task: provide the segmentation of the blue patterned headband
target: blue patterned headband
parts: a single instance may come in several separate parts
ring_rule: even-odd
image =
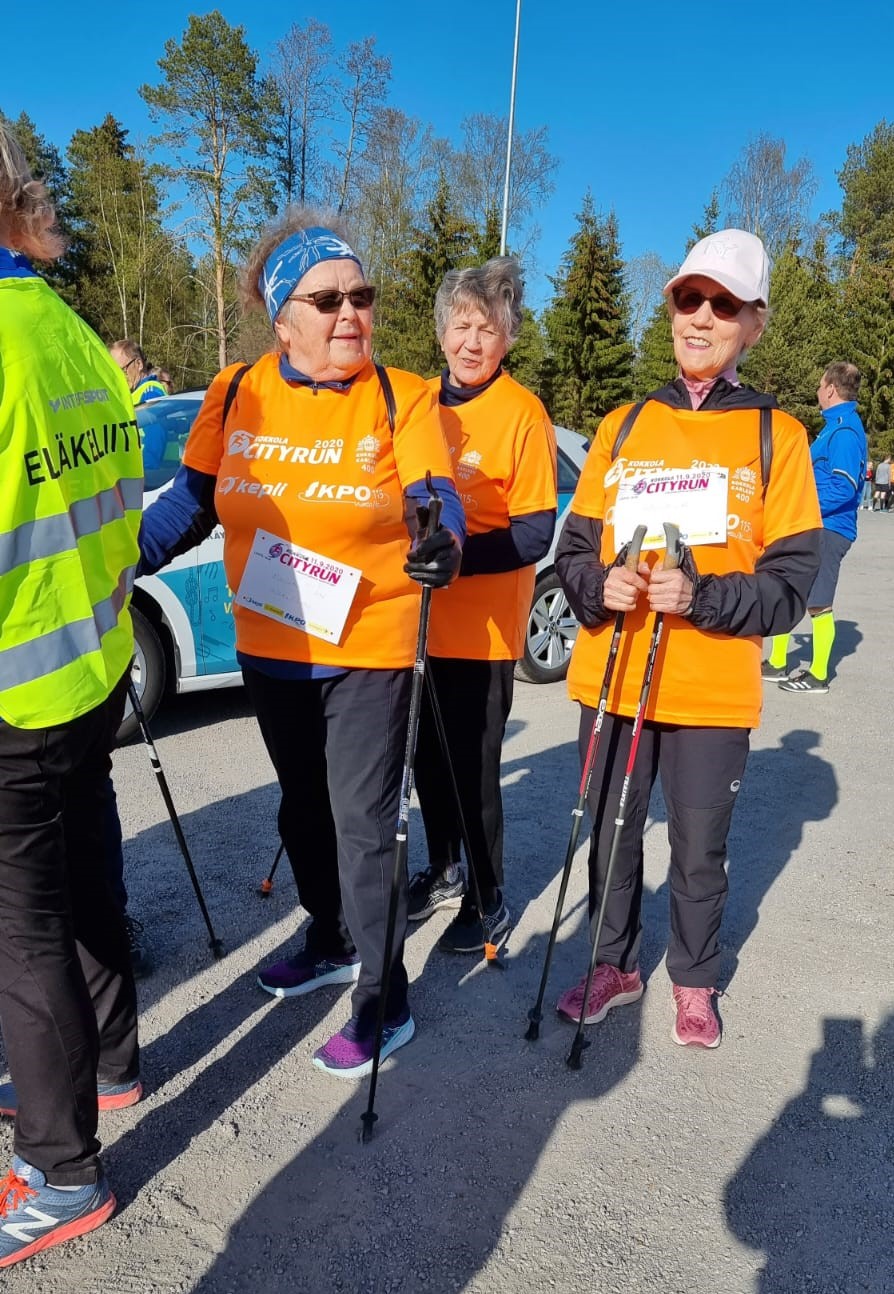
[[[317,263],[335,259],[349,259],[355,261],[362,272],[362,265],[358,257],[348,244],[331,231],[321,227],[312,227],[296,232],[279,244],[265,262],[258,283],[271,323],[275,320],[286,301],[307,271]]]

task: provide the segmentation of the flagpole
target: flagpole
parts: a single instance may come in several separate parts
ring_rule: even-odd
[[[506,255],[512,151],[514,127],[516,91],[521,9],[521,0],[516,0],[516,18],[508,130],[501,230],[500,249],[500,256]]]

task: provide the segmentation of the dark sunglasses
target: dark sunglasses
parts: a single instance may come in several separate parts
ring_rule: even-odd
[[[698,311],[704,302],[708,302],[714,315],[722,320],[732,320],[738,317],[746,303],[726,294],[708,296],[696,289],[680,285],[674,288],[672,294],[676,310],[685,315],[693,315]]]
[[[375,286],[367,286],[344,292],[333,290],[320,290],[316,292],[307,294],[294,294],[288,299],[311,302],[321,314],[337,313],[346,297],[349,301],[351,306],[358,310],[371,308],[375,300],[376,290]]]

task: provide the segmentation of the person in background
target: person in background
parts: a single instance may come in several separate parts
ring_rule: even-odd
[[[715,1049],[722,1039],[715,999],[721,967],[719,934],[728,888],[725,865],[728,830],[761,706],[761,637],[788,630],[800,619],[819,564],[820,518],[805,429],[769,397],[741,384],[736,366],[765,329],[770,267],[761,239],[740,229],[724,229],[697,242],[665,288],[679,377],[639,406],[626,406],[605,416],[590,449],[557,547],[556,569],[571,606],[581,623],[568,674],[570,696],[581,704],[579,746],[582,764],[589,748],[617,612],[625,615],[622,640],[590,784],[590,916],[601,902],[625,771],[656,614],[664,614],[664,633],[635,762],[589,998],[585,1001],[586,976],[559,998],[558,1012],[575,1022],[599,1023],[610,1009],[637,1002],[644,990],[638,962],[642,931],[643,836],[653,782],[660,772],[670,843],[670,929],[666,965],[672,985],[674,1043]],[[687,531],[703,536],[678,568],[667,570],[650,550],[633,571],[624,566],[624,546],[642,521],[656,534],[677,516],[672,495],[689,481],[695,464],[695,491],[689,493]],[[771,410],[773,460],[765,473],[761,430],[763,409]]]
[[[224,530],[224,565],[234,599],[237,655],[282,792],[278,826],[295,875],[301,905],[310,917],[302,949],[260,972],[260,987],[278,997],[299,996],[332,984],[355,983],[350,1020],[314,1056],[314,1065],[337,1077],[356,1078],[370,1072],[381,979],[422,584],[443,587],[458,573],[465,523],[434,394],[420,377],[397,370],[378,370],[371,359],[374,292],[339,220],[293,207],[257,243],[243,274],[246,303],[266,310],[276,346],[250,367],[231,365],[214,379],[191,431],[175,482],[143,516],[141,571],[153,571],[211,531],[218,515]],[[405,875],[399,901],[381,1055],[385,1057],[414,1036],[403,956],[407,903]],[[428,504],[427,472],[443,499],[442,528],[415,543],[408,557],[407,515]],[[313,625],[295,582],[283,577],[283,561],[318,582]],[[342,583],[349,591],[343,601],[331,590]]]
[[[0,1112],[15,1119],[12,1169],[0,1185],[0,1269],[99,1227],[116,1207],[99,1155],[98,1110],[131,1105],[141,1097],[135,991],[123,921],[111,890],[103,840],[103,813],[114,739],[121,718],[134,641],[129,606],[138,555],[137,537],[142,505],[142,460],[130,392],[100,339],[33,270],[30,258],[49,262],[64,253],[47,190],[30,174],[23,151],[6,125],[0,122],[0,671],[0,1026],[12,1082],[0,1084]]]
[[[131,339],[122,339],[112,343],[109,347],[109,352],[124,374],[131,391],[134,407],[169,394],[166,386],[150,365],[140,345]]]
[[[502,369],[503,362],[521,327],[523,288],[515,262],[503,256],[478,267],[447,272],[435,300],[435,328],[448,365],[433,381],[467,519],[468,533],[458,580],[433,602],[427,663],[436,690],[473,855],[466,863],[475,870],[484,911],[479,911],[475,886],[466,887],[460,864],[460,832],[454,795],[427,693],[424,699],[415,766],[416,784],[428,844],[429,866],[411,881],[409,918],[419,921],[443,906],[461,908],[438,941],[442,950],[462,953],[479,951],[487,941],[498,945],[509,931],[510,915],[503,898],[503,817],[500,784],[501,747],[512,701],[514,663],[522,653],[537,564],[552,544],[557,508],[555,435],[543,404]]]
[[[762,664],[762,677],[769,681],[776,680],[783,691],[827,693],[829,662],[835,635],[833,604],[841,563],[857,536],[857,517],[866,471],[866,435],[855,404],[861,380],[858,369],[852,363],[836,362],[827,367],[819,384],[817,396],[826,426],[811,446],[811,455],[822,517],[821,564],[807,602],[812,632],[812,658],[810,668],[787,673],[789,633],[773,637],[769,659]]]
[[[875,465],[872,459],[867,460],[863,493],[861,503],[861,510],[869,510],[872,504],[874,485]]]
[[[890,499],[891,479],[891,455],[884,457],[875,468],[873,503],[872,511],[888,511]]]

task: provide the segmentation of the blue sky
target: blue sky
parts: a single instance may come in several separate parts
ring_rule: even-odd
[[[516,125],[522,129],[548,124],[552,151],[561,159],[554,194],[538,215],[542,233],[529,283],[533,305],[542,304],[587,186],[599,207],[615,209],[627,258],[653,249],[669,262],[679,261],[692,224],[750,136],[763,132],[786,139],[789,159],[807,155],[821,180],[814,215],[839,204],[837,177],[849,143],[860,141],[884,115],[894,116],[890,63],[894,44],[894,7],[883,0],[853,0],[847,5],[820,0],[754,0],[749,4],[687,6],[644,0],[625,3],[578,0],[523,0]],[[221,3],[227,21],[245,24],[248,40],[263,58],[289,25],[312,16],[329,23],[337,46],[372,34],[393,63],[390,102],[457,141],[461,119],[473,111],[507,113],[516,0],[482,0],[438,6],[414,0],[345,0],[337,6]],[[153,129],[137,91],[140,83],[158,81],[157,60],[167,37],[179,38],[194,6],[161,0],[141,9],[87,0],[78,7],[46,0],[32,32],[25,11],[15,34],[20,57],[4,59],[0,106],[10,116],[24,109],[60,148],[74,128],[94,125],[110,110],[136,139],[146,139]]]

